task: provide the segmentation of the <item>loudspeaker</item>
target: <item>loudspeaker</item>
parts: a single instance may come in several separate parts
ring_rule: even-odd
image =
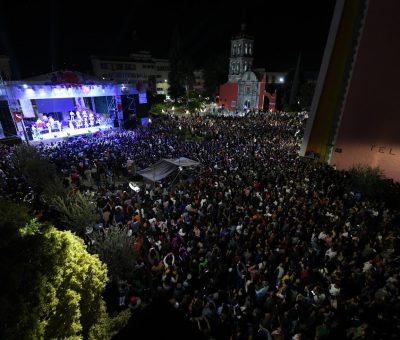
[[[17,135],[15,127],[7,101],[0,101],[0,119],[4,134],[5,137],[11,137]]]

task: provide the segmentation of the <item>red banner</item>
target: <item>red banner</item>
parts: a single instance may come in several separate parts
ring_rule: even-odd
[[[23,120],[23,116],[22,112],[13,112],[15,122],[18,123],[22,121]]]

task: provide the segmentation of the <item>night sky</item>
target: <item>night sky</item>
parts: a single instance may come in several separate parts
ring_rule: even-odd
[[[26,77],[60,69],[69,69],[87,72],[91,72],[90,55],[102,55],[125,56],[137,50],[148,50],[156,57],[168,57],[172,31],[178,25],[186,54],[196,67],[200,68],[215,54],[228,54],[231,36],[239,32],[241,23],[245,17],[247,32],[255,37],[255,67],[264,67],[269,71],[284,71],[295,65],[299,51],[303,53],[303,68],[307,71],[318,71],[326,41],[335,4],[334,0],[276,1],[244,1],[242,5],[232,1],[187,1],[183,2],[129,1],[125,3],[118,0],[101,2],[79,1],[15,1],[2,2],[0,14],[0,54],[6,54],[11,58],[17,77]]]

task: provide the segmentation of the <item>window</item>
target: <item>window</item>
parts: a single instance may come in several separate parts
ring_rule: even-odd
[[[124,66],[125,70],[136,70],[136,65],[134,64],[125,64]]]
[[[247,56],[248,52],[248,44],[247,43],[243,46],[245,46],[245,53]]]
[[[106,63],[100,63],[100,68],[104,69],[108,69],[108,64]]]
[[[245,62],[244,67],[244,71],[247,71],[248,69],[248,64],[249,63]],[[247,44],[246,46],[246,51],[247,49]]]
[[[157,66],[157,71],[169,71],[169,67],[167,66]]]
[[[252,55],[252,44],[249,44],[249,53],[248,51],[249,55]]]
[[[121,70],[123,68],[123,64],[116,64],[116,68],[117,70]]]
[[[245,89],[245,91],[246,95],[250,95],[251,91],[251,87],[250,86],[246,86]]]

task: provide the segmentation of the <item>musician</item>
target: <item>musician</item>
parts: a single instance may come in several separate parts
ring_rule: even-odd
[[[36,127],[41,128],[42,128],[46,125],[45,124],[41,119],[40,117],[39,117],[36,122],[35,125],[36,123]]]
[[[94,121],[94,116],[92,112],[90,112],[89,115],[89,122],[90,126],[94,126],[95,122]]]
[[[55,123],[57,126],[59,131],[61,132],[62,128],[62,123],[58,120],[56,120]]]
[[[46,121],[45,119],[44,123],[48,130],[48,133],[51,133],[53,128],[54,119],[50,116],[50,118],[48,118],[48,117],[44,115],[43,118],[46,117]]]
[[[81,115],[79,111],[76,111],[76,127],[79,128],[82,126],[82,119]]]
[[[75,119],[75,115],[74,111],[70,111],[69,113],[70,117],[70,121],[74,121]]]
[[[40,137],[40,133],[39,128],[35,125],[37,124],[33,124],[31,127],[32,132],[33,136],[35,139]]]

